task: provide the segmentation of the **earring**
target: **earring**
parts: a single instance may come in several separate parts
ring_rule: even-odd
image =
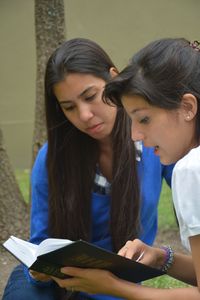
[[[187,115],[186,118],[188,121],[190,119],[190,115]]]

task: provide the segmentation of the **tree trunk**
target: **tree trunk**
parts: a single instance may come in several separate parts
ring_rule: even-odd
[[[46,124],[44,106],[44,75],[46,63],[52,52],[64,41],[65,35],[64,5],[63,0],[35,0],[35,21],[36,43],[37,70],[36,87],[36,97],[35,120],[34,130],[33,145],[33,163],[38,151],[43,144],[46,140]]]
[[[15,235],[27,239],[29,232],[29,218],[28,207],[25,203],[22,195],[20,191],[11,165],[7,154],[3,139],[3,133],[0,127],[0,241],[1,243],[7,239],[11,235]]]
[[[51,54],[64,40],[65,25],[64,18],[64,4],[63,0],[35,0],[35,19],[36,41],[37,72],[36,85],[36,97],[35,120],[33,144],[33,161],[34,161],[38,151],[45,141],[46,139],[46,127],[44,107],[44,73],[47,60]],[[11,235],[15,235],[27,239],[29,234],[29,206],[25,204],[24,200],[16,180],[14,173],[7,154],[3,139],[3,134],[0,127],[0,242],[4,241]]]

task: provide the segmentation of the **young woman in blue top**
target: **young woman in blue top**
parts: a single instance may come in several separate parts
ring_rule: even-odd
[[[128,240],[139,237],[146,243],[151,245],[155,239],[157,228],[157,206],[160,194],[163,176],[170,184],[172,167],[165,167],[160,164],[159,158],[155,156],[152,149],[147,149],[140,144],[137,149],[131,139],[130,119],[123,109],[103,103],[102,96],[106,82],[118,74],[114,65],[104,50],[95,43],[86,39],[77,38],[67,41],[54,52],[47,63],[45,79],[45,97],[48,143],[43,146],[39,152],[32,171],[32,193],[31,236],[30,241],[37,244],[48,237],[65,238],[73,240],[82,239],[93,243],[103,248],[117,252],[124,244]],[[84,293],[73,293],[64,289],[58,289],[50,277],[25,269],[27,282],[21,270],[18,266],[11,276],[2,300],[19,299],[36,299],[47,300],[61,298],[61,295],[57,296],[57,292],[61,292],[62,296],[77,299],[116,299],[116,297],[101,295],[91,295]]]
[[[200,294],[200,43],[196,41],[191,43],[183,38],[173,39],[168,38],[152,42],[134,56],[129,66],[122,71],[113,81],[106,86],[105,91],[106,97],[119,107],[123,105],[132,121],[132,137],[134,141],[142,140],[145,146],[154,148],[155,154],[160,157],[161,162],[167,165],[176,162],[172,176],[172,190],[173,200],[179,224],[181,240],[183,244],[189,252],[188,255],[174,253],[170,247],[153,248],[136,239],[127,242],[124,247],[120,250],[119,254],[133,259],[143,254],[141,262],[166,271],[171,276],[192,285],[182,288],[159,289],[131,284],[117,278],[108,272],[98,270],[72,269],[66,268],[61,271],[74,277],[73,278],[57,282],[64,287],[71,287],[76,290],[86,291],[90,293],[100,292],[134,300],[169,300],[173,299],[180,300],[200,300]]]

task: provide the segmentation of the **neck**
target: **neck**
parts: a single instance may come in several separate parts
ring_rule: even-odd
[[[112,149],[112,142],[110,137],[108,137],[104,139],[100,141],[99,140],[99,145],[100,153],[103,152],[107,151]]]
[[[113,152],[111,140],[110,138],[103,141],[104,142],[99,143],[100,150],[99,161],[99,165],[101,173],[107,178],[107,180],[111,182],[112,178],[112,162]]]

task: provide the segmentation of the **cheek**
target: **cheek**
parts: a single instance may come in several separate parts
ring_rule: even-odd
[[[67,112],[63,110],[63,113],[66,119],[71,122],[70,114]]]
[[[107,122],[113,122],[113,120],[115,120],[117,112],[117,109],[114,107],[112,107],[108,105],[103,103],[104,104],[100,107],[98,106],[95,111],[95,115],[99,116],[103,120]]]
[[[110,109],[108,113],[109,117],[110,115],[113,121],[113,118],[115,120],[117,114],[117,110],[116,107],[110,107]]]
[[[76,119],[75,114],[64,111],[63,112],[67,120],[75,126],[77,126],[78,121],[77,123],[77,117]]]
[[[170,118],[170,120],[164,116],[162,116],[157,120],[156,118],[155,122],[153,122],[151,129],[151,134],[155,136],[155,139],[158,139],[165,143],[165,144],[169,142],[173,139],[173,134],[174,136],[176,126],[173,119],[171,120]]]

